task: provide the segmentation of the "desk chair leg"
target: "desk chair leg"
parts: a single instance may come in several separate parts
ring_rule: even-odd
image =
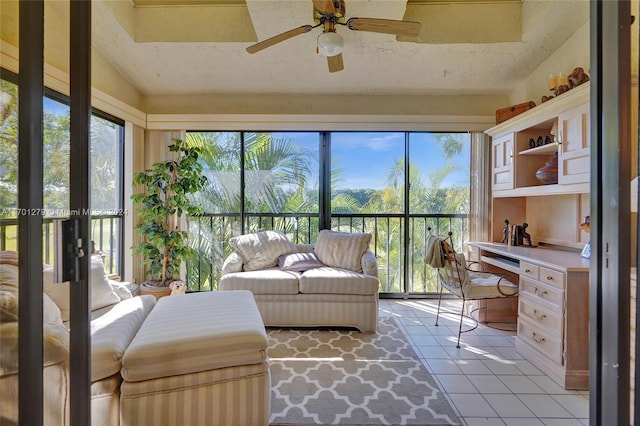
[[[441,285],[440,280],[438,276],[438,283],[440,283],[440,290],[439,295],[437,312],[435,326],[439,326],[438,322],[439,318],[439,314],[441,305],[441,300],[443,288],[442,283]]]
[[[463,297],[462,304],[462,306],[460,316],[459,330],[458,334],[458,338],[456,348],[460,349],[460,339],[462,331],[462,324],[464,316],[465,301]]]

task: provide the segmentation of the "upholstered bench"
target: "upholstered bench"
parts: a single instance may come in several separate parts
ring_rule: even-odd
[[[248,291],[229,291],[177,295],[161,298],[148,316],[124,354],[122,362],[122,378],[120,408],[122,425],[268,425],[270,410],[270,379],[268,361],[266,356],[267,338],[266,331],[252,293]]]

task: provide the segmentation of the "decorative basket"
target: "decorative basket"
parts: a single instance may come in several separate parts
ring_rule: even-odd
[[[523,103],[500,109],[496,110],[496,124],[501,123],[526,111],[535,107],[536,103],[532,101],[528,101],[530,102]]]

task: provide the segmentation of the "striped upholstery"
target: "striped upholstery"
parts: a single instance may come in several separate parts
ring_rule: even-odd
[[[91,407],[92,417],[91,426],[111,426],[119,424],[119,406],[121,375],[118,373],[110,377],[91,383]]]
[[[243,261],[242,257],[239,253],[234,251],[226,258],[223,264],[222,271],[222,275],[235,272],[241,272],[243,268]]]
[[[156,300],[154,296],[146,295],[123,300],[119,303],[112,306],[110,310],[99,317],[91,321],[91,378],[92,382],[106,378],[119,372],[122,366],[121,361],[123,355],[129,344],[145,319],[155,305]]]
[[[266,358],[267,335],[252,294],[248,291],[231,291],[227,292],[192,293],[161,298],[148,316],[124,354],[121,373],[125,381],[139,381],[247,364],[258,364]]]
[[[222,276],[219,282],[218,290],[248,290],[255,294],[298,294],[298,283],[301,273],[290,271],[282,271],[277,268],[270,268],[257,271],[251,271],[231,273]]]
[[[283,254],[296,252],[296,247],[282,231],[267,230],[251,234],[247,234],[234,237],[229,240],[230,245],[242,256],[244,263],[243,269],[247,271],[257,270],[276,266],[278,257]]]
[[[367,233],[348,233],[332,231],[325,229],[319,232],[317,241],[315,245],[314,250],[319,260],[325,265],[358,272],[362,272],[362,256],[368,249],[371,238],[371,234]]]
[[[361,273],[348,270],[329,267],[311,269],[302,273],[287,271],[271,268],[254,271],[223,273],[219,285],[219,290],[248,290],[253,293],[265,326],[337,326],[354,327],[365,333],[375,332],[377,326],[378,310],[378,264],[373,252],[365,250],[358,259]],[[296,250],[303,253],[314,251],[314,246],[309,244],[296,244]]]
[[[267,335],[253,296],[250,291],[230,291],[226,292],[196,293],[161,298],[147,318],[127,350],[123,359],[120,409],[121,425],[267,425],[270,411],[270,382],[268,361],[266,357]]]
[[[376,331],[378,316],[378,293],[370,295],[317,294],[279,295],[255,295],[256,301],[264,322],[268,326],[301,326],[305,327],[334,326],[354,327],[365,333],[372,333]]]
[[[54,426],[65,425],[69,425],[69,369],[67,360],[42,367],[43,385],[44,391],[42,404],[44,424]],[[18,372],[0,376],[0,425],[18,425],[18,397],[19,393],[18,382]]]
[[[368,250],[362,255],[362,272],[367,275],[373,276],[374,277],[378,277],[378,264],[375,255],[372,251]]]
[[[239,366],[137,382],[122,382],[120,399],[121,426],[155,425],[185,425],[219,426],[234,425],[251,426],[268,424],[270,409],[270,378],[268,364],[266,360],[258,364]]]
[[[299,282],[299,289],[301,293],[311,294],[315,293],[328,294],[372,295],[377,293],[379,285],[378,279],[374,277],[365,275],[347,270],[335,268],[324,267],[307,270],[303,273]]]

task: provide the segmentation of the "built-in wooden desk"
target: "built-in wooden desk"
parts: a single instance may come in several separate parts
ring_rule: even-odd
[[[519,353],[566,389],[588,389],[589,355],[589,260],[582,257],[577,253],[543,247],[509,246],[497,243],[469,242],[468,245],[480,250],[480,261],[519,275],[520,289],[518,307],[518,325],[516,348]]]

